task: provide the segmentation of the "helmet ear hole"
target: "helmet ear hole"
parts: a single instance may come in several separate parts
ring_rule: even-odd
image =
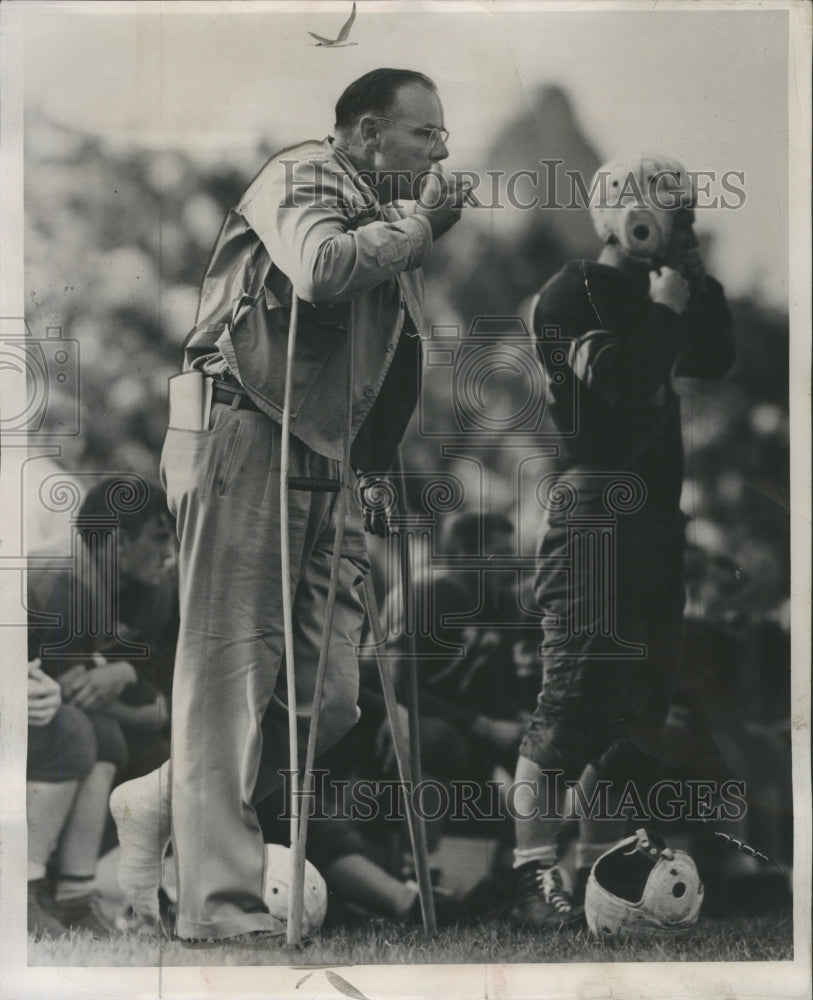
[[[597,234],[605,245],[611,236],[616,236],[620,251],[634,262],[651,266],[667,254],[673,228],[670,210],[681,205],[690,206],[694,203],[694,195],[683,166],[671,157],[659,155],[634,155],[628,158],[610,161],[599,168],[594,176],[590,197],[590,212]]]
[[[685,883],[681,882],[676,882],[672,888],[672,895],[676,898],[680,898],[684,896],[686,892],[686,887]]]

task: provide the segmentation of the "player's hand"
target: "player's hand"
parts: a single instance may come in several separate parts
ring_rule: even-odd
[[[83,663],[78,663],[61,673],[59,681],[61,687],[63,699],[67,702],[72,700],[74,695],[81,685],[84,677],[87,673],[87,668]]]
[[[77,684],[73,697],[73,703],[87,711],[97,710],[118,699],[127,686],[135,682],[137,678],[135,670],[131,664],[123,660],[110,663],[101,663],[92,670],[86,672]]]
[[[414,213],[424,216],[429,222],[434,240],[438,239],[459,221],[466,195],[471,186],[470,184],[461,185],[453,178],[448,178],[438,171],[433,171],[427,177],[424,183]]]
[[[697,236],[694,230],[694,211],[682,208],[676,215],[670,245],[665,257],[664,264],[678,271],[688,281],[691,294],[702,293],[705,287],[706,272]]]
[[[59,709],[61,702],[61,687],[55,680],[44,673],[40,667],[41,662],[38,658],[28,663],[28,725],[36,727],[44,726],[52,720]]]
[[[478,716],[472,728],[474,734],[484,739],[499,751],[508,754],[516,753],[524,733],[525,725],[522,721],[493,719],[485,716]]]
[[[688,304],[690,293],[689,285],[686,279],[677,271],[664,265],[659,271],[650,271],[650,279],[649,296],[652,301],[663,305],[679,315],[683,314]]]

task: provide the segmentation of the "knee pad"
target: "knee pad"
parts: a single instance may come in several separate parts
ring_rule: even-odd
[[[93,725],[86,714],[72,705],[63,704],[55,718],[44,727],[30,727],[28,731],[28,746],[27,779],[31,781],[60,782],[84,779],[91,771],[97,759],[96,740]]]

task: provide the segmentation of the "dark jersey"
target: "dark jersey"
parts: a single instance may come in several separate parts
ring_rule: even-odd
[[[603,471],[636,473],[646,484],[648,504],[677,509],[683,478],[683,453],[679,399],[672,386],[670,376],[719,377],[730,367],[734,357],[731,320],[720,284],[707,277],[705,291],[692,299],[681,317],[662,304],[653,303],[648,296],[648,276],[644,271],[638,283],[616,268],[587,261],[571,261],[540,291],[533,309],[533,329],[538,342],[557,327],[567,353],[565,379],[548,381],[551,417],[562,435],[562,457],[566,468],[577,466]]]
[[[104,656],[111,637],[104,635],[100,626],[104,613],[88,584],[81,581],[78,573],[63,568],[33,567],[29,569],[27,585],[29,626],[28,631],[28,658],[41,658],[43,671],[56,679],[80,661],[89,669],[93,668],[92,654],[96,652]],[[167,576],[155,587],[122,578],[115,603],[118,637],[147,647],[147,654],[130,659],[137,675],[137,682],[126,687],[120,699],[128,705],[152,704],[158,693],[170,695],[178,624],[178,594],[174,577]],[[79,638],[77,620],[82,618],[81,609],[87,609],[93,628],[82,633],[79,646],[71,648],[87,655],[64,657],[60,651],[73,639]],[[112,595],[106,595],[107,606],[112,604]]]
[[[435,573],[431,581],[415,581],[415,604],[428,609],[432,624],[431,635],[420,634],[416,641],[420,710],[423,715],[443,718],[466,731],[478,715],[501,719],[516,719],[522,710],[530,710],[533,705],[515,661],[513,646],[525,638],[530,627],[529,622],[521,616],[512,587],[507,581],[500,582],[496,574],[485,574],[482,580],[476,570]],[[403,661],[399,674],[399,699],[406,705],[407,683]]]

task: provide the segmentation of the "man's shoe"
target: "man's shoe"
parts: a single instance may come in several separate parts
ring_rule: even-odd
[[[282,948],[286,946],[286,932],[258,930],[256,931],[248,931],[241,934],[225,937],[199,938],[185,938],[173,933],[170,938],[185,948],[202,950],[226,947],[237,947],[259,949]],[[307,936],[303,936],[303,944],[307,944],[310,940]]]
[[[28,901],[27,924],[28,933],[40,937],[58,937],[66,933],[67,929],[47,908],[54,903],[48,900],[44,879],[29,880],[27,889]]]
[[[116,929],[114,923],[107,918],[100,905],[100,896],[98,892],[94,891],[76,897],[63,900],[55,900],[53,904],[54,912],[65,927],[72,929],[79,929],[89,931],[93,936],[102,938],[110,936]]]
[[[517,870],[517,897],[509,916],[510,922],[517,926],[542,930],[556,928],[582,920],[584,915],[583,908],[573,904],[571,881],[566,871],[557,865],[547,867],[538,861],[529,861]]]

